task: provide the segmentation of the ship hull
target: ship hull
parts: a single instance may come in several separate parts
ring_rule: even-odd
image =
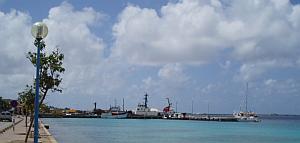
[[[258,122],[261,121],[257,118],[245,117],[244,117],[238,117],[237,120],[239,122]]]
[[[127,112],[117,113],[110,112],[106,113],[102,113],[101,115],[101,118],[106,119],[124,119],[128,117],[128,113]]]
[[[152,111],[136,111],[135,114],[141,116],[158,116],[158,112]]]

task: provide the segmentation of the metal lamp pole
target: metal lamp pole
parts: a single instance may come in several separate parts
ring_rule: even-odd
[[[32,28],[31,33],[35,39],[35,43],[33,44],[37,47],[37,51],[36,68],[36,91],[34,103],[34,143],[38,143],[39,131],[38,117],[39,115],[39,93],[40,77],[39,73],[40,67],[40,51],[42,47],[43,41],[42,43],[42,39],[46,37],[48,33],[48,29],[46,25],[45,24],[41,22],[38,22],[34,24]]]
[[[36,44],[37,48],[37,53],[36,70],[36,93],[34,107],[34,143],[38,143],[38,137],[39,133],[38,126],[39,128],[38,123],[39,107],[39,82],[40,78],[39,74],[40,62],[40,45],[41,39],[36,39],[37,45]]]

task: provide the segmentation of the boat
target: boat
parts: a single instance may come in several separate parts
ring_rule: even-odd
[[[172,103],[171,103],[169,98],[166,98],[168,103],[168,106],[164,107],[163,110],[163,114],[162,118],[165,119],[181,119],[185,118],[185,113],[180,113],[176,111],[174,111],[174,109],[172,107]]]
[[[163,118],[166,119],[175,117],[174,114],[175,113],[171,106],[172,104],[169,99],[170,98],[166,98],[168,102],[168,106],[164,107],[163,110]]]
[[[109,107],[111,108],[107,111],[101,114],[101,118],[108,119],[123,119],[127,118],[128,114],[128,112],[124,111],[123,112],[120,108],[120,106],[112,106],[114,107]]]
[[[159,113],[158,109],[148,107],[148,96],[149,96],[147,93],[143,96],[145,96],[144,101],[144,103],[139,103],[135,112],[135,115],[139,116],[148,117],[156,117],[160,114]]]
[[[247,106],[248,102],[248,83],[247,82],[246,88],[246,90],[245,109],[246,107],[245,111],[241,111],[237,113],[234,113],[233,115],[239,123],[240,122],[259,122],[260,120],[256,114],[255,112],[248,111],[248,104]]]
[[[244,112],[240,111],[242,112],[234,113],[234,117],[236,118],[238,122],[259,122],[260,120],[256,114],[255,112]]]

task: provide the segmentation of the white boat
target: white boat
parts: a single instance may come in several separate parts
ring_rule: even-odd
[[[144,104],[139,103],[137,108],[135,112],[135,115],[147,117],[156,116],[158,116],[159,112],[158,109],[156,109],[148,107],[148,97],[147,99],[148,95],[146,92],[144,100]]]
[[[236,121],[243,122],[259,122],[260,120],[256,114],[255,112],[241,112],[237,113],[234,113],[234,117],[238,120]]]
[[[248,111],[248,104],[247,106],[248,102],[248,84],[247,82],[246,93],[245,105],[246,110],[245,111],[241,111],[237,113],[234,113],[233,116],[238,120],[236,121],[243,122],[259,122],[260,120],[256,114],[255,112]]]
[[[126,111],[121,111],[119,106],[113,106],[115,107],[111,107],[108,111],[101,114],[101,118],[108,119],[123,119],[127,118],[128,114]]]

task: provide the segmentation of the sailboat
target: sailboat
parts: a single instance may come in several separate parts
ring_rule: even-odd
[[[245,111],[241,111],[237,113],[232,114],[234,115],[234,117],[238,120],[236,121],[243,122],[259,122],[260,120],[256,114],[255,112],[248,111],[248,104],[247,106],[248,102],[248,84],[247,82],[246,93],[246,97],[245,101],[246,107],[245,106],[246,110]]]

